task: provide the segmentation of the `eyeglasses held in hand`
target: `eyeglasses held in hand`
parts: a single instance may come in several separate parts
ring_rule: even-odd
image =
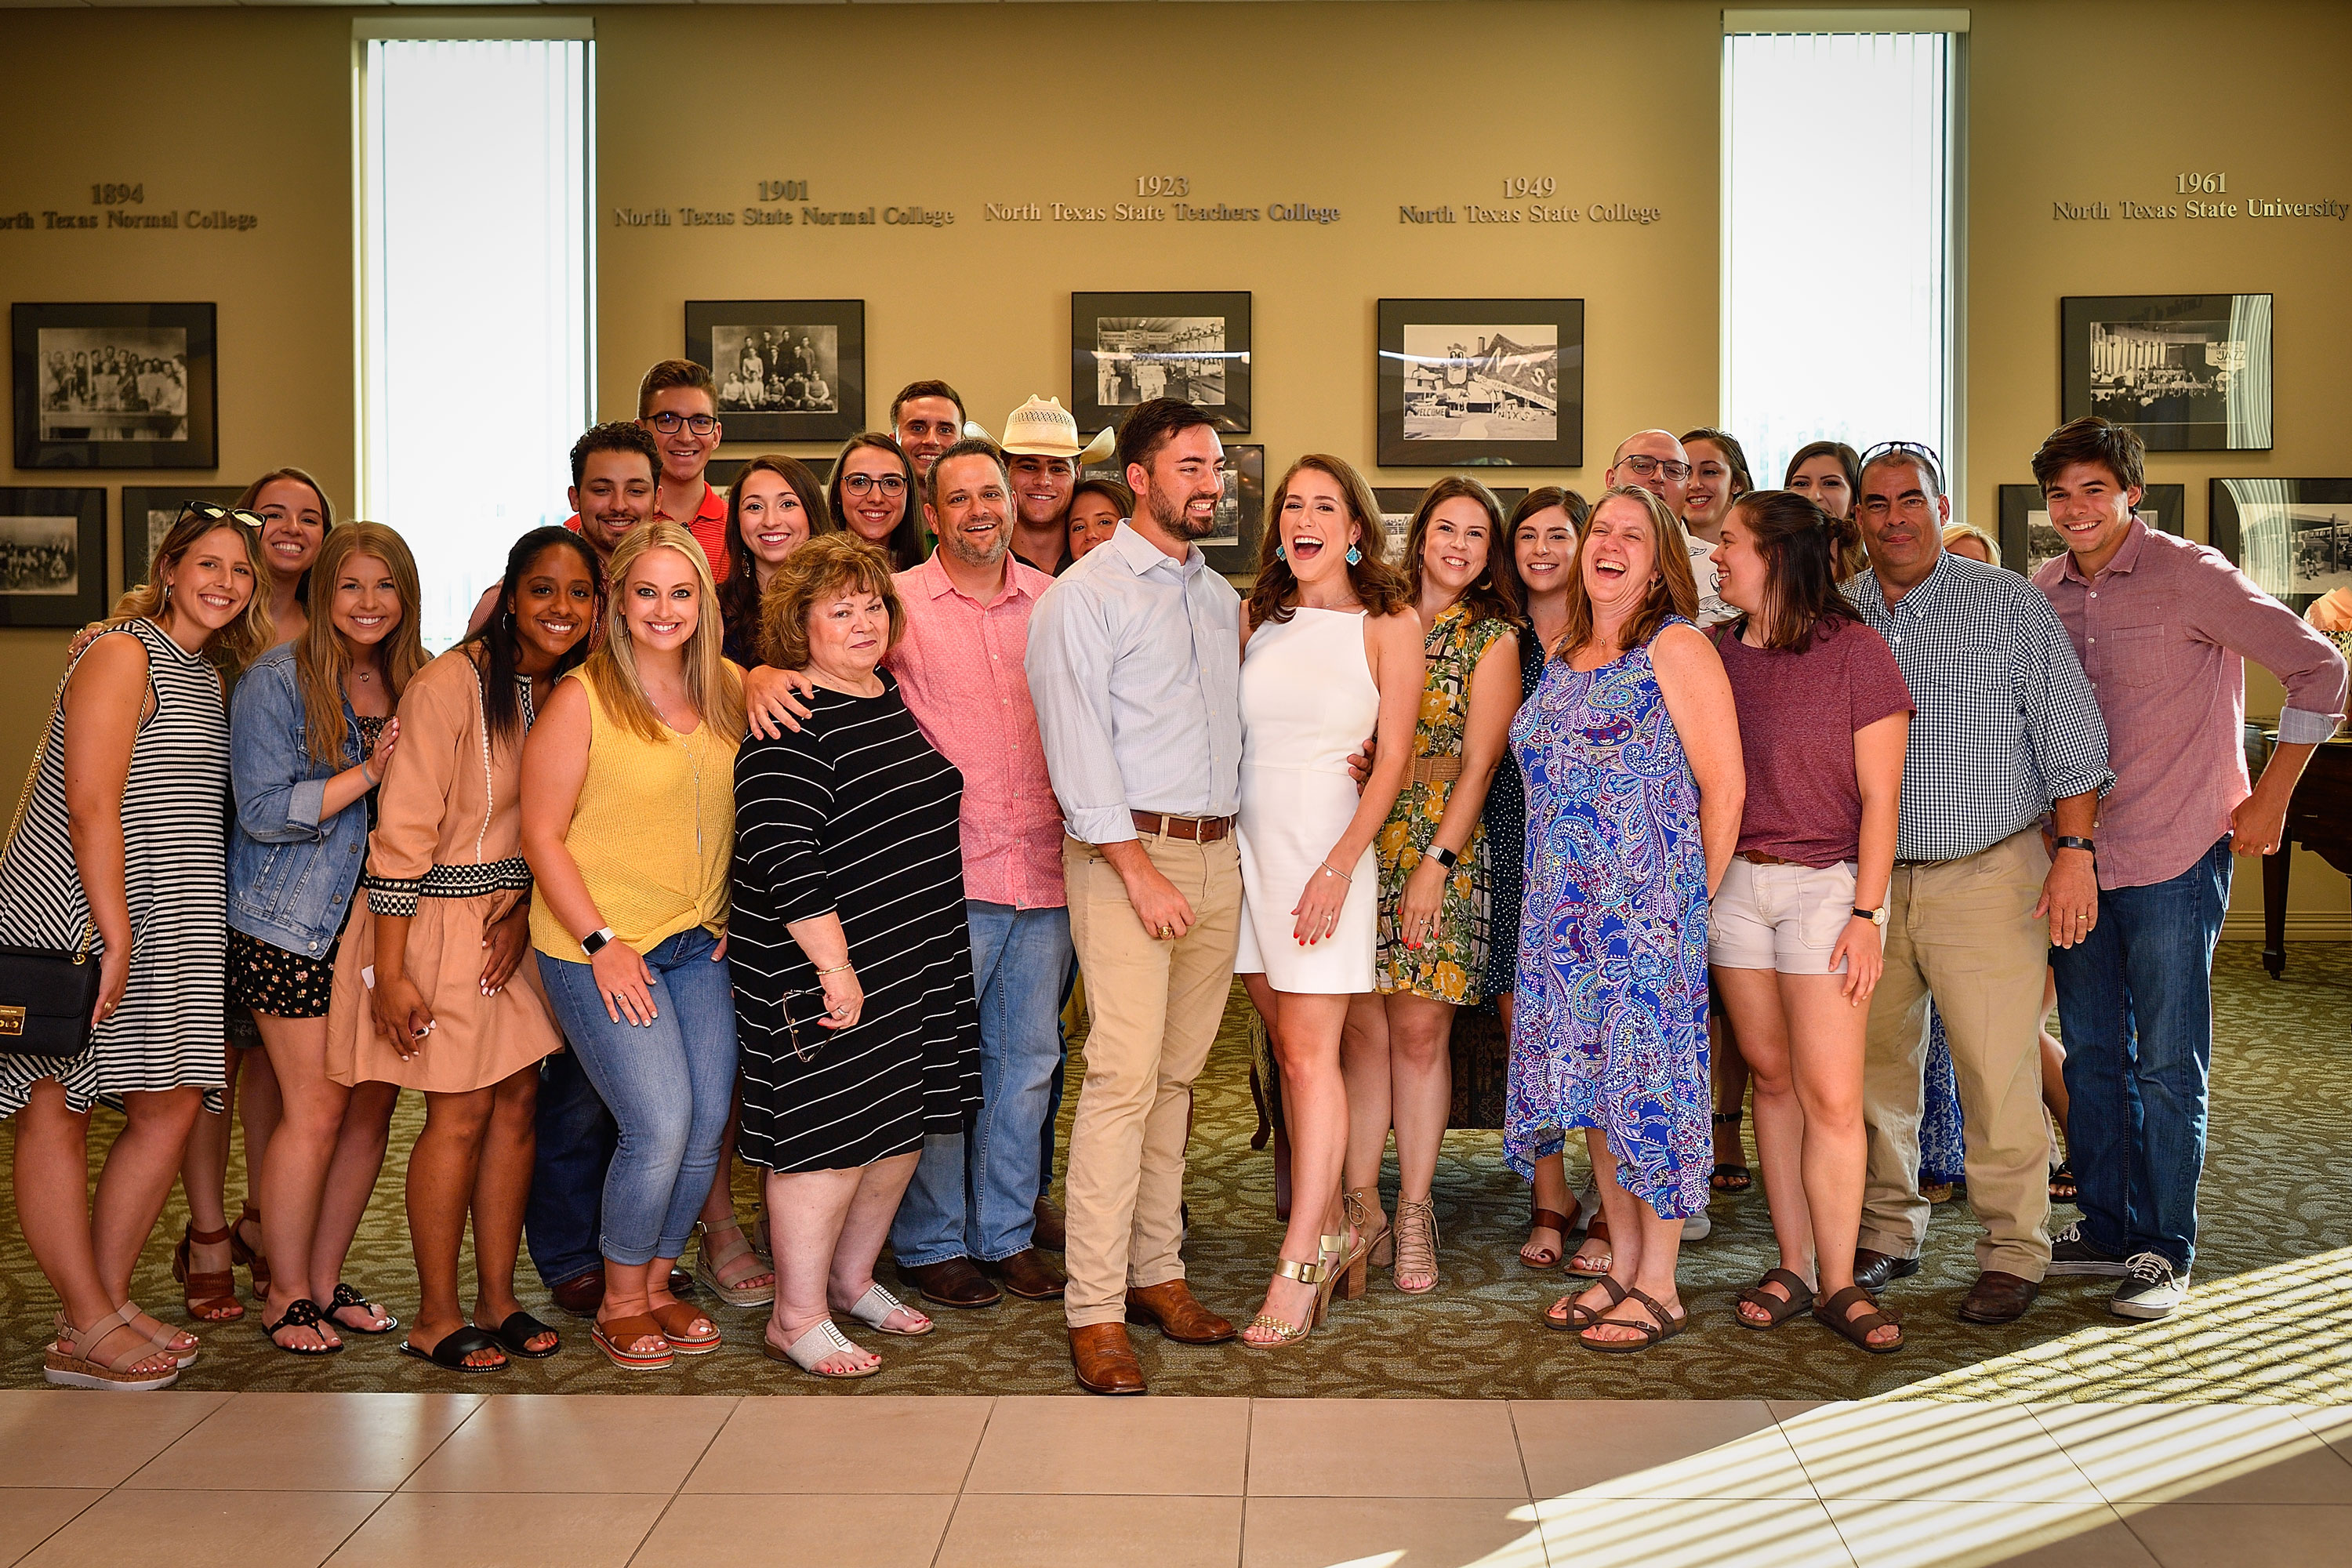
[[[650,422],[656,432],[663,435],[675,435],[682,426],[698,437],[708,437],[719,429],[720,421],[713,415],[683,416],[666,411],[650,416]]]
[[[265,527],[265,519],[251,510],[222,507],[215,503],[197,500],[184,501],[177,521],[184,521],[192,515],[201,520],[215,522],[228,521],[257,531]]]
[[[792,1014],[792,1004],[795,999],[810,997],[818,999],[822,1006],[824,994],[821,989],[814,990],[786,991],[779,1009],[783,1021],[786,1042],[796,1060],[805,1063],[811,1059],[814,1050],[822,1044],[821,1038],[815,1046],[804,1046]]]
[[[876,476],[864,473],[854,473],[845,477],[843,480],[844,489],[853,495],[863,496],[877,489],[886,497],[897,497],[906,490],[906,481],[903,476],[892,474]]]
[[[1670,481],[1685,481],[1690,477],[1692,470],[1688,463],[1672,459],[1663,459],[1645,454],[1630,454],[1619,459],[1617,465],[1629,470],[1639,479],[1650,479],[1663,473]]]

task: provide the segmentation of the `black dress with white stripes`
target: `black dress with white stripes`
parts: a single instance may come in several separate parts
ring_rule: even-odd
[[[228,719],[220,672],[212,663],[182,648],[152,622],[142,618],[104,634],[136,637],[146,649],[153,710],[138,728],[121,804],[125,889],[133,938],[128,984],[119,1009],[95,1030],[89,1047],[71,1060],[0,1054],[0,1118],[23,1110],[37,1081],[55,1078],[76,1112],[100,1101],[120,1107],[123,1093],[200,1086],[215,1110],[226,1078],[223,1052],[226,940],[225,822],[228,795]],[[78,940],[89,910],[68,835],[63,765],[64,722],[53,710],[38,773],[33,782],[23,823],[0,866],[0,944],[70,949]]]
[[[956,1132],[981,1100],[979,1026],[962,879],[959,821],[962,775],[926,741],[887,671],[882,695],[866,699],[820,689],[801,731],[776,741],[747,738],[736,759],[737,834],[728,950],[739,1018],[743,1096],[739,1152],[746,1161],[784,1173],[854,1168],[919,1150],[925,1134]],[[838,914],[864,1001],[859,1022],[845,1030],[824,1029],[821,982],[786,925],[829,912]]]

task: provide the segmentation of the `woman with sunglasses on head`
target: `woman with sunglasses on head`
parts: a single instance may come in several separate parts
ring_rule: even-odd
[[[199,1352],[195,1335],[168,1330],[129,1300],[130,1277],[163,1209],[187,1134],[203,1101],[221,1090],[226,874],[220,805],[227,786],[229,734],[221,666],[244,664],[271,641],[257,533],[215,507],[188,507],[160,543],[146,583],[122,595],[110,624],[68,667],[0,861],[0,943],[94,956],[99,971],[89,1043],[69,1058],[0,1051],[0,1115],[16,1117],[14,1200],[30,1252],[63,1303],[44,1369],[51,1384],[140,1391],[168,1386]],[[90,1110],[101,1099],[124,1111],[92,1202],[88,1149]]]
[[[257,661],[238,684],[233,706],[231,759],[237,813],[230,847],[230,1002],[252,1010],[280,1087],[284,1110],[261,1181],[272,1275],[264,1327],[281,1351],[317,1356],[341,1350],[341,1332],[387,1334],[397,1323],[339,1278],[381,1167],[397,1089],[388,1085],[345,1086],[329,1076],[327,1018],[339,946],[357,896],[375,794],[398,740],[397,701],[425,659],[417,627],[419,593],[415,561],[397,532],[364,521],[335,530],[314,567],[312,616],[301,637]]]
[[[882,432],[867,432],[851,437],[835,458],[826,493],[828,511],[838,528],[885,552],[895,573],[919,564],[928,552],[921,522],[921,503],[914,466],[894,437]]]
[[[365,907],[355,912],[338,953],[328,1041],[329,1075],[340,1085],[388,1084],[423,1093],[426,1119],[407,1162],[406,1210],[421,1303],[401,1351],[451,1371],[497,1371],[512,1356],[540,1359],[560,1348],[556,1333],[520,1307],[512,1285],[534,1157],[539,1062],[562,1047],[529,956],[529,871],[520,851],[520,771],[524,735],[558,679],[583,659],[601,595],[601,569],[586,541],[560,526],[529,531],[510,550],[491,623],[418,671],[401,696],[402,740],[385,772],[367,859]],[[478,1292],[470,1320],[459,1308],[459,1252],[471,1214]]]
[[[1451,1107],[1450,1038],[1454,1010],[1479,998],[1489,892],[1479,816],[1519,701],[1517,576],[1508,564],[1499,505],[1485,485],[1449,476],[1423,491],[1408,534],[1404,563],[1423,634],[1426,671],[1407,780],[1378,837],[1381,880],[1375,993],[1353,999],[1341,1059],[1350,1106],[1343,1182],[1349,1221],[1380,1256],[1393,1256],[1393,1283],[1404,1293],[1428,1292],[1438,1281],[1438,1237],[1431,1187]],[[1400,1185],[1392,1234],[1378,1198],[1381,1157],[1390,1127],[1396,1131]]]

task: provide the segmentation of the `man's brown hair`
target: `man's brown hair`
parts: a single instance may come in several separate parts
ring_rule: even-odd
[[[658,362],[649,368],[641,381],[638,395],[638,419],[647,418],[653,397],[660,392],[681,387],[700,390],[709,398],[714,414],[718,408],[715,384],[710,371],[698,363],[682,359],[671,359]]]
[[[2045,438],[2031,462],[2036,485],[2046,488],[2062,470],[2077,463],[2094,463],[2105,468],[2123,489],[2145,487],[2145,444],[2135,431],[2095,416],[2085,416],[2061,426]]]
[[[935,379],[925,379],[909,383],[893,398],[889,411],[889,424],[894,434],[897,430],[901,408],[907,401],[930,397],[945,398],[956,406],[959,427],[965,422],[967,416],[965,405],[960,395],[946,382]]]

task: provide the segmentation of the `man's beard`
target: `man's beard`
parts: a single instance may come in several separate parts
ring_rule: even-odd
[[[940,536],[940,544],[961,563],[975,568],[982,568],[994,564],[1003,557],[1010,546],[1009,534],[1004,525],[1001,522],[992,535],[990,546],[983,550],[974,546],[959,531]]]
[[[1207,516],[1195,521],[1185,503],[1191,497],[1172,500],[1154,484],[1148,485],[1146,498],[1153,521],[1165,533],[1189,541],[1203,538],[1216,531],[1217,521],[1213,506]],[[1222,490],[1208,492],[1215,499],[1222,499]]]

